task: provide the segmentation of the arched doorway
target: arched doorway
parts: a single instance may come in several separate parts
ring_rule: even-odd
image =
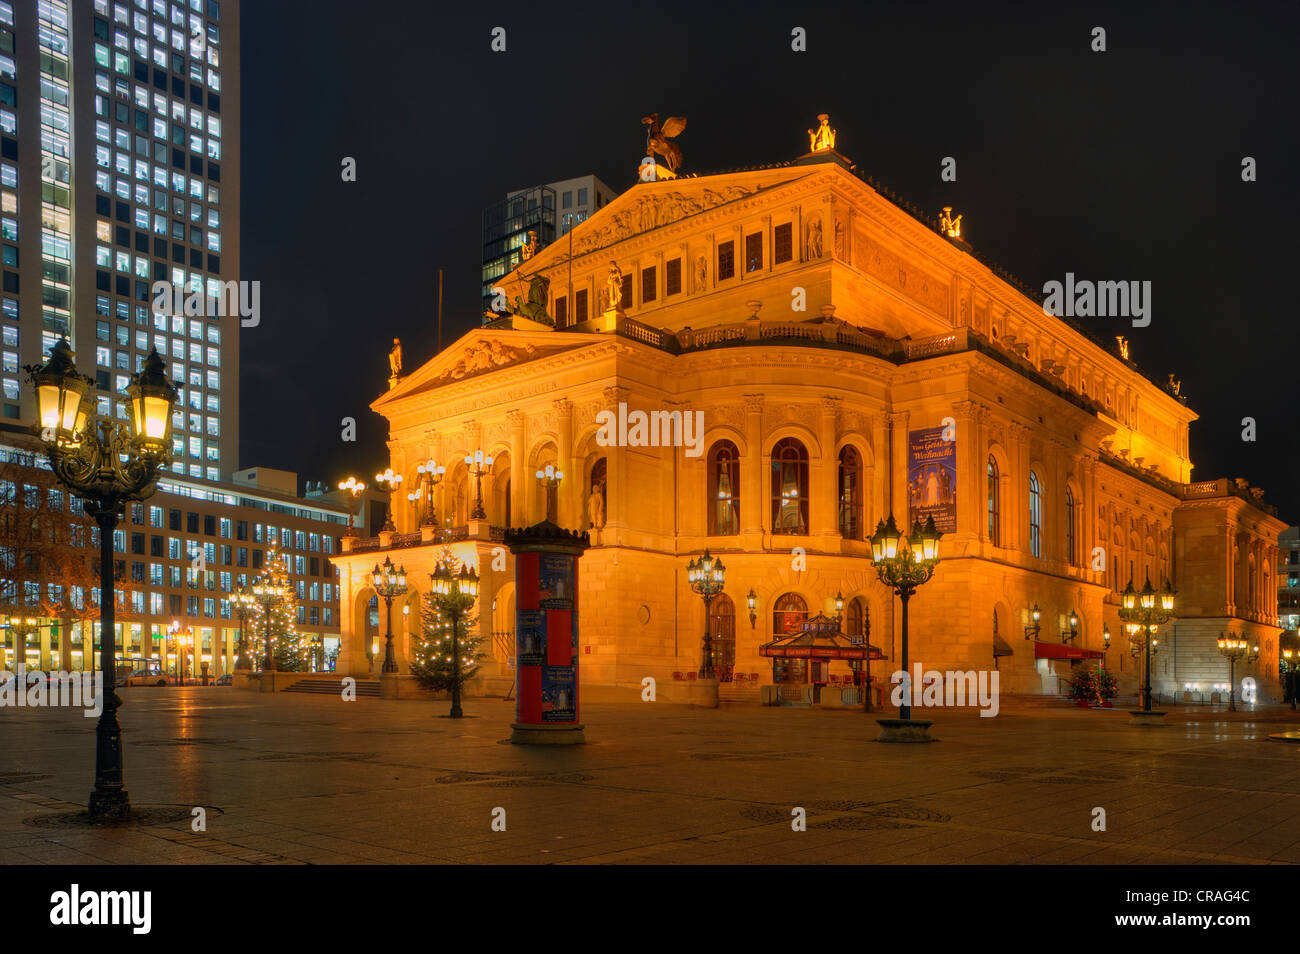
[[[735,665],[735,609],[733,601],[725,594],[719,594],[710,604],[709,624],[710,644],[714,669],[720,683],[732,682]]]

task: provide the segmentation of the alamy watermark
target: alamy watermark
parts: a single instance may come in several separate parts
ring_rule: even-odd
[[[25,664],[17,663],[16,672],[0,671],[0,708],[11,707],[37,708],[52,707],[77,707],[85,709],[84,715],[88,718],[100,716],[103,706],[103,673],[97,670],[89,672],[69,672],[61,671],[48,674],[38,670],[28,671]]]
[[[903,670],[894,671],[890,680],[894,687],[891,696],[891,705],[900,707],[910,695],[909,705],[919,708],[930,707],[979,706],[981,717],[995,717],[999,710],[999,685],[1000,675],[997,670],[961,671],[923,670],[922,663],[915,663],[913,676]]]
[[[1076,280],[1073,272],[1067,272],[1065,282],[1051,280],[1042,286],[1045,297],[1042,308],[1045,314],[1060,317],[1115,317],[1132,318],[1132,327],[1146,327],[1151,322],[1151,281],[1104,281]]]
[[[612,410],[601,410],[594,416],[599,429],[595,437],[598,446],[641,447],[678,446],[686,448],[685,457],[701,457],[704,451],[704,432],[703,411],[629,411],[625,402],[620,402],[617,413]]]
[[[160,315],[198,317],[241,317],[241,327],[255,327],[260,324],[260,281],[237,281],[215,282],[216,295],[210,295],[206,289],[190,288],[165,281],[157,281],[152,286],[152,311]]]

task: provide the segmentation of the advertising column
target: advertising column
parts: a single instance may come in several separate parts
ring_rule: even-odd
[[[589,545],[589,534],[564,529],[546,520],[532,527],[506,531],[505,540],[516,560],[516,651],[518,680],[516,720],[512,725],[512,744],[581,744],[586,741],[579,717],[578,692],[578,561]]]

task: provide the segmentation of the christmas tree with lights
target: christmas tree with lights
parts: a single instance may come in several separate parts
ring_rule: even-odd
[[[306,670],[309,657],[310,641],[296,630],[298,605],[293,583],[288,573],[285,557],[281,555],[278,544],[272,542],[265,555],[263,572],[253,582],[252,593],[269,597],[269,631],[275,667],[278,671],[295,672]],[[268,601],[259,598],[248,618],[248,645],[254,668],[263,668],[266,654],[266,637],[268,630]]]
[[[439,593],[437,585],[423,597],[422,628],[412,633],[410,671],[426,689],[453,690],[461,688],[478,673],[480,661],[485,658],[482,636],[476,633],[477,616],[468,615],[477,598],[458,590],[464,588],[462,572],[466,567],[445,547],[438,559],[435,570],[445,571],[452,582],[445,593]],[[460,656],[458,667],[455,657]]]

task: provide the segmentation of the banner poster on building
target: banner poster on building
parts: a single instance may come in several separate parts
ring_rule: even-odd
[[[545,666],[542,671],[542,702],[541,713],[543,722],[577,722],[575,681],[576,669],[572,666]]]
[[[538,610],[517,610],[517,625],[516,653],[518,666],[543,665],[546,659],[546,612]]]
[[[540,557],[539,572],[539,604],[541,608],[572,609],[574,595],[573,580],[573,569],[574,557],[565,553],[542,553]]]
[[[909,431],[908,452],[908,491],[910,512],[908,526],[900,528],[906,533],[910,531],[911,524],[919,520],[923,525],[928,517],[933,517],[937,530],[945,534],[956,531],[957,502],[956,497],[956,440],[943,440],[943,427]]]

